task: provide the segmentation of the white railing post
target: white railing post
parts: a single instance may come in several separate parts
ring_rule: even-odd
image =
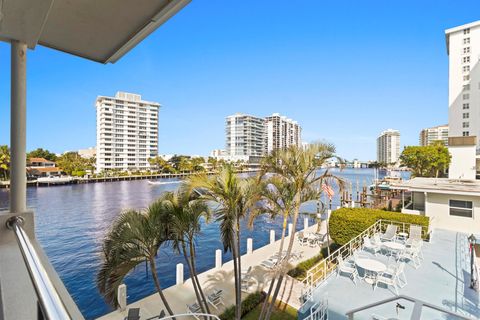
[[[182,263],[178,263],[176,266],[176,284],[179,285],[184,283],[184,270],[183,265]]]
[[[120,311],[124,311],[126,310],[127,302],[127,286],[124,284],[120,284],[117,290],[117,294],[118,308]]]
[[[275,230],[270,230],[270,244],[273,244],[275,241]]]
[[[307,221],[309,221],[308,218],[304,218],[304,230],[306,231],[308,227],[309,222]]]
[[[219,249],[218,248],[215,252],[215,267],[216,269],[220,269],[222,266],[222,251]]]
[[[252,254],[253,252],[253,242],[252,238],[247,238],[247,254]]]
[[[294,224],[290,223],[288,225],[288,235],[291,236],[292,236],[293,225]]]

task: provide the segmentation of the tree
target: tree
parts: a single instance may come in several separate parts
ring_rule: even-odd
[[[295,145],[283,150],[276,150],[262,162],[262,176],[273,176],[277,177],[279,186],[283,184],[288,191],[281,195],[283,204],[289,203],[288,208],[284,206],[289,212],[285,215],[292,215],[293,231],[289,241],[285,258],[280,262],[278,276],[270,303],[267,297],[265,306],[269,308],[262,308],[264,312],[260,316],[260,320],[264,315],[265,319],[269,319],[280,290],[282,282],[287,270],[287,264],[290,259],[296,232],[296,226],[300,212],[300,207],[303,202],[318,196],[317,192],[321,192],[321,184],[327,182],[331,184],[336,183],[342,189],[344,183],[342,179],[332,174],[327,170],[320,174],[318,169],[328,161],[333,158],[337,158],[335,154],[335,148],[332,144],[324,143],[315,143],[304,149]]]
[[[57,156],[53,153],[45,149],[45,150],[41,148],[38,148],[32,151],[31,151],[27,154],[27,158],[43,158],[50,161],[54,162],[57,160]]]
[[[82,176],[86,174],[86,170],[90,170],[94,169],[93,160],[84,158],[80,156],[77,152],[68,152],[58,157],[56,162],[57,166],[63,170],[66,174],[76,176]]]
[[[217,204],[213,210],[214,217],[220,224],[220,230],[224,251],[232,251],[234,270],[235,296],[236,300],[235,305],[235,311],[236,319],[240,319],[241,315],[241,264],[240,241],[240,221],[246,217],[254,207],[259,198],[258,183],[255,178],[250,178],[242,179],[236,175],[231,165],[224,165],[218,174],[210,177],[204,174],[200,174],[189,178],[188,185],[193,189],[199,189],[201,194],[200,198]]]
[[[442,176],[449,166],[451,159],[448,149],[444,146],[442,142],[435,142],[434,144],[427,146],[409,146],[405,147],[401,154],[400,159],[402,165],[411,169],[413,177],[437,177]]]
[[[0,171],[1,175],[4,180],[8,180],[10,172],[10,150],[8,146],[6,145],[1,145],[0,148]]]
[[[200,283],[196,267],[196,253],[195,242],[201,231],[202,219],[204,218],[208,221],[210,214],[210,210],[206,202],[200,199],[194,199],[191,188],[182,188],[175,192],[165,192],[159,200],[160,201],[162,210],[165,214],[170,216],[169,233],[168,237],[172,244],[175,251],[183,255],[185,259],[191,275],[191,279],[197,299],[199,305],[204,313],[210,313],[209,307]]]
[[[174,315],[163,293],[156,269],[156,264],[155,259],[161,246],[167,239],[168,227],[169,223],[168,218],[163,215],[162,205],[158,200],[149,206],[145,211],[128,210],[124,212],[115,220],[111,229],[106,235],[103,241],[103,261],[100,269],[97,275],[97,285],[101,293],[109,304],[117,306],[118,302],[116,297],[119,285],[122,283],[127,274],[131,272],[135,267],[144,262],[149,265],[153,280],[158,293],[165,307],[170,315]]]
[[[148,160],[152,168],[164,173],[171,173],[175,172],[175,170],[169,162],[164,159],[160,156],[155,156],[157,157],[149,158]]]

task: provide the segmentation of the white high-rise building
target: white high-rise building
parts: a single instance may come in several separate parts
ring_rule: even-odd
[[[452,28],[445,31],[446,36],[447,52],[449,56],[449,137],[472,136],[476,136],[477,154],[480,154],[480,68],[479,64],[480,58],[480,21],[475,22]]]
[[[226,151],[228,155],[232,160],[239,159],[248,161],[251,157],[255,158],[259,158],[263,156],[266,149],[266,141],[265,122],[264,118],[239,113],[226,117]]]
[[[400,156],[400,132],[397,130],[389,129],[384,131],[383,131],[377,139],[377,161],[388,164],[397,163]]]
[[[420,133],[419,138],[419,142],[420,146],[427,146],[432,144],[436,141],[442,141],[446,147],[447,145],[448,147],[449,126],[447,125],[442,125],[440,126],[439,126],[428,128],[423,129]]]
[[[266,126],[267,141],[266,145],[267,147],[266,152],[270,153],[275,150],[280,149],[285,149],[293,145],[297,146],[301,146],[301,128],[297,122],[282,115],[275,113],[265,118]]]
[[[97,158],[96,171],[99,172],[106,170],[116,169],[121,170],[147,170],[151,167],[148,162],[148,158],[158,156],[158,114],[160,103],[141,100],[141,95],[123,92],[117,92],[115,97],[100,96],[96,99],[97,121],[97,150],[96,154]]]

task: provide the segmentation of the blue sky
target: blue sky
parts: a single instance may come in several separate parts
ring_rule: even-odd
[[[119,90],[139,93],[146,99],[162,103],[159,119],[159,153],[206,154],[213,149],[224,147],[224,123],[226,115],[241,112],[263,116],[278,112],[298,121],[303,126],[303,140],[310,141],[325,139],[335,144],[340,156],[347,158],[375,159],[375,138],[384,129],[393,128],[401,131],[402,146],[417,144],[419,129],[448,122],[448,59],[445,47],[444,29],[480,19],[480,2],[455,0],[389,1],[241,1],[195,0],[116,64],[104,65],[40,47],[28,53],[28,122],[27,149],[43,147],[55,152],[95,146],[95,113],[94,102],[97,95],[112,95]],[[0,43],[0,144],[9,144],[9,63],[10,50],[8,44]]]

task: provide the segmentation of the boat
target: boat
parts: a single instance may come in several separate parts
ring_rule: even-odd
[[[148,184],[153,185],[162,185],[171,184],[180,183],[183,181],[155,181],[147,180]]]
[[[70,183],[74,180],[73,179],[71,176],[46,176],[48,177],[43,177],[37,178],[37,183],[42,184],[65,184]]]

